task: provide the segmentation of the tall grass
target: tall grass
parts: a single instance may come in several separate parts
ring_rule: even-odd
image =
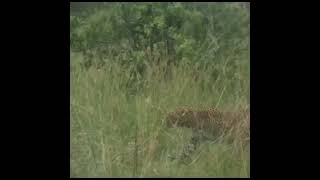
[[[111,62],[104,68],[99,70],[92,68],[86,71],[81,69],[76,62],[82,59],[82,55],[71,52],[71,95],[70,99],[71,123],[71,165],[71,177],[199,177],[248,177],[250,173],[250,164],[249,147],[241,147],[222,142],[204,143],[193,157],[194,161],[189,165],[179,165],[167,158],[169,154],[178,152],[187,141],[191,134],[189,129],[167,129],[164,124],[166,113],[181,106],[194,107],[202,106],[207,107],[217,106],[221,109],[230,108],[249,104],[249,81],[248,72],[249,62],[238,64],[238,70],[243,69],[243,72],[239,71],[239,76],[230,76],[224,72],[228,71],[228,65],[224,63],[215,68],[219,69],[218,77],[210,75],[211,70],[198,72],[196,80],[192,67],[182,66],[171,68],[170,77],[166,79],[168,72],[161,69],[161,65],[148,67],[146,75],[146,81],[138,88],[132,94],[125,85],[132,81],[129,73],[119,65]],[[139,80],[135,83],[139,84]]]
[[[249,60],[249,15],[247,9],[241,9],[240,3],[176,3],[152,4],[152,11],[148,11],[151,4],[141,4],[112,3],[92,8],[88,11],[82,11],[82,4],[77,5],[70,17],[71,66],[70,71],[70,135],[71,139],[70,150],[70,165],[71,177],[250,177],[250,144],[225,141],[226,137],[219,141],[203,143],[193,155],[190,164],[184,165],[169,160],[168,155],[179,153],[192,134],[190,129],[182,128],[168,129],[164,123],[167,113],[181,107],[216,107],[224,111],[238,111],[243,107],[249,106],[250,69]],[[235,126],[235,132],[239,134],[238,140],[242,141],[242,133],[247,131],[249,120]],[[141,13],[151,14],[142,17]]]

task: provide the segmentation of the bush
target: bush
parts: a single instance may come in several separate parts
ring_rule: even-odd
[[[93,50],[97,51],[105,57],[111,57],[108,59],[114,59],[122,53],[126,52],[133,64],[153,63],[158,60],[156,57],[157,54],[170,63],[178,64],[183,62],[204,67],[214,65],[214,61],[218,61],[225,58],[233,51],[237,51],[245,56],[248,56],[249,36],[249,15],[247,10],[241,4],[219,3],[168,3],[113,3],[108,6],[93,9],[91,6],[91,14],[85,17],[79,16],[71,16],[70,22],[71,28],[71,48],[82,52],[86,55],[91,54],[86,52]],[[118,59],[121,64],[127,63],[126,65],[130,64],[128,60]],[[150,54],[145,54],[148,49]],[[138,53],[140,58],[136,57]]]

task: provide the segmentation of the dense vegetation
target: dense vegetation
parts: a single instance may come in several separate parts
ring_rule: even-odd
[[[166,2],[162,3],[71,3],[70,12],[71,94],[70,100],[71,122],[71,177],[181,177],[201,176],[228,177],[248,177],[250,173],[250,165],[249,148],[223,142],[208,143],[203,145],[195,156],[193,164],[181,166],[168,160],[167,155],[179,151],[190,135],[189,129],[166,129],[163,122],[167,112],[182,106],[205,107],[217,107],[221,109],[236,109],[240,106],[249,105],[250,43],[250,16],[247,4],[243,3],[177,3]]]

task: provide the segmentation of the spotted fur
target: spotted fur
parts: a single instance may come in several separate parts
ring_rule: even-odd
[[[166,118],[167,126],[170,128],[177,128],[181,127],[190,128],[193,130],[192,136],[189,143],[184,147],[182,153],[173,159],[178,159],[182,160],[189,156],[199,147],[200,143],[206,140],[213,140],[220,136],[225,136],[223,135],[229,134],[237,136],[233,139],[244,139],[249,138],[249,123],[244,123],[246,122],[241,120],[248,118],[249,113],[249,109],[242,110],[238,112],[222,112],[214,108],[203,110],[195,110],[187,108],[182,108],[168,114]],[[246,127],[240,127],[242,126],[248,126]],[[243,131],[238,131],[241,129]],[[243,129],[248,129],[244,131]]]

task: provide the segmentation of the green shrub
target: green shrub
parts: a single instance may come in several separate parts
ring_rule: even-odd
[[[149,48],[151,58],[145,58],[145,61],[154,62],[154,57],[157,53],[176,64],[185,61],[193,65],[197,64],[204,67],[215,64],[213,62],[226,58],[231,51],[238,51],[248,56],[249,36],[249,15],[247,10],[236,4],[224,3],[179,3],[114,3],[104,8],[99,8],[92,11],[90,15],[84,18],[71,16],[71,48],[84,52],[93,49],[98,49],[100,54],[102,50],[104,55],[113,58],[124,51],[135,61],[139,64],[140,59],[134,57],[136,53],[144,52]],[[127,62],[129,60],[120,60],[120,63]]]

